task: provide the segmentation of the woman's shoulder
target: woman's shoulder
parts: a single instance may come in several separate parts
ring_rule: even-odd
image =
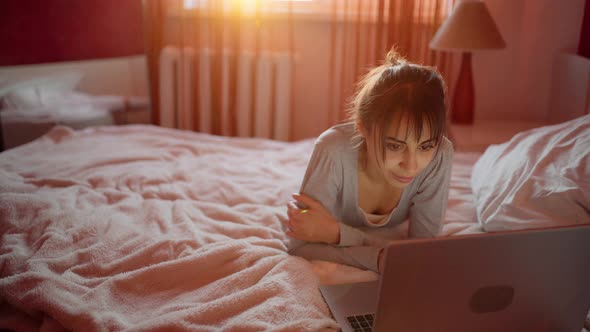
[[[419,176],[422,180],[417,182],[422,184],[422,181],[430,181],[436,178],[442,177],[450,170],[452,166],[453,158],[454,151],[452,142],[448,138],[443,136],[443,137],[438,150],[434,158],[420,174]]]
[[[451,168],[453,160],[454,150],[452,143],[447,137],[443,136],[437,152],[434,158],[430,163],[428,167],[431,170],[425,173],[432,173],[433,169],[436,173],[445,172],[446,169]]]
[[[453,159],[453,151],[454,153],[453,143],[445,136],[444,135],[438,152],[439,156],[444,162],[448,163],[452,163]]]
[[[443,136],[441,143],[435,157],[428,167],[426,168],[430,169],[425,173],[431,175],[428,177],[434,176],[436,177],[441,176],[447,172],[452,166],[454,150],[452,142],[448,138]]]
[[[316,144],[320,143],[325,144],[333,144],[341,142],[346,142],[350,143],[351,140],[354,135],[354,124],[350,122],[338,124],[327,129],[317,137]]]
[[[327,148],[339,149],[352,147],[352,140],[355,134],[354,124],[350,122],[347,123],[339,124],[331,127],[323,132],[316,140],[315,144]]]
[[[440,147],[439,152],[444,159],[452,159],[454,151],[453,143],[445,136],[443,136]]]

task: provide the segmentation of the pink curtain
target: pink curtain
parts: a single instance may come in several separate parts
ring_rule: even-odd
[[[183,129],[208,132],[219,135],[261,137],[285,140],[299,139],[316,135],[329,126],[345,119],[346,102],[353,92],[355,83],[368,67],[378,64],[392,45],[409,60],[438,67],[445,77],[451,70],[450,58],[444,53],[432,51],[428,47],[428,43],[451,9],[454,0],[314,0],[310,1],[245,0],[144,0],[145,34],[147,48],[154,124]],[[169,72],[179,68],[171,80]],[[170,62],[170,57],[175,57],[178,61]],[[174,96],[170,96],[169,90],[174,91]]]
[[[388,50],[393,47],[409,61],[434,66],[447,78],[452,70],[452,60],[446,53],[430,50],[428,45],[438,28],[450,13],[455,0],[331,0],[332,24],[331,50],[330,87],[330,102],[328,108],[331,122],[335,123],[345,119],[346,102],[354,90],[354,83],[372,66],[380,64]]]
[[[276,66],[287,67],[289,80],[294,80],[294,46],[292,17],[288,3],[268,9],[267,1],[259,0],[242,1],[230,0],[202,1],[160,0],[145,0],[144,5],[149,67],[154,124],[183,129],[209,132],[217,135],[264,136],[277,139],[276,127],[276,105],[286,105],[292,115],[293,91],[289,88],[279,96],[275,90],[277,74],[282,72]],[[262,107],[266,105],[265,128],[260,128],[258,112]],[[289,140],[293,128],[286,128],[287,134],[281,137]],[[172,88],[172,99],[164,92]],[[260,91],[261,87],[268,87],[269,91]],[[239,104],[246,99],[249,105]],[[240,133],[239,128],[246,129]],[[239,82],[243,83],[240,90]]]

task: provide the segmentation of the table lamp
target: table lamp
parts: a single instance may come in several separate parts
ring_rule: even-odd
[[[474,93],[471,64],[471,51],[485,49],[494,49],[505,48],[506,45],[484,2],[463,0],[457,3],[450,15],[436,32],[429,45],[433,50],[462,51],[461,65],[454,92],[451,108],[451,122],[459,124],[473,124],[474,110]]]

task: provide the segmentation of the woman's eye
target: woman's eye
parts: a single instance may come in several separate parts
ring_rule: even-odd
[[[398,151],[402,149],[402,145],[401,144],[393,143],[387,143],[386,148],[392,151]]]
[[[420,146],[421,150],[426,151],[433,149],[435,147],[434,144],[425,144],[425,145]]]

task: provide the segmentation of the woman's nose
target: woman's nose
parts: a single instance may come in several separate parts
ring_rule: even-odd
[[[409,172],[414,173],[417,169],[417,162],[416,153],[406,150],[403,156],[402,162],[400,164],[401,167]]]

